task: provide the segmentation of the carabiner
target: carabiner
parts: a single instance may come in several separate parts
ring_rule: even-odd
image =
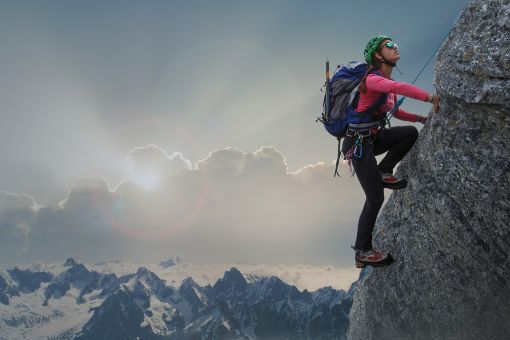
[[[362,144],[356,144],[354,151],[354,156],[359,159],[361,159],[362,155],[362,148],[363,148]]]

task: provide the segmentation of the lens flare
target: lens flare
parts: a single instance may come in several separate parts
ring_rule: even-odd
[[[180,177],[170,178],[156,169],[148,168],[138,169],[133,172],[112,191],[113,198],[111,206],[97,203],[96,207],[110,226],[116,231],[133,239],[154,240],[160,240],[167,239],[182,233],[200,219],[209,192],[209,180],[207,172],[199,171],[193,169],[185,171],[184,176],[193,176],[193,190],[188,190],[188,196],[185,202],[171,193],[180,191],[174,187],[182,185],[179,181]],[[152,129],[157,130],[164,126],[169,136],[183,146],[197,154],[201,153],[192,133],[186,129],[164,119],[151,119],[130,123],[120,127],[112,133],[119,138],[134,134],[138,131]],[[165,145],[161,141],[160,145]]]

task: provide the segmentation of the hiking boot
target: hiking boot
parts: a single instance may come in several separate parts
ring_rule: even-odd
[[[393,257],[389,253],[378,250],[374,248],[367,251],[363,251],[357,250],[355,254],[355,258],[356,268],[363,268],[367,265],[370,265],[374,267],[379,267],[388,265],[393,262]]]
[[[405,187],[407,186],[407,181],[404,179],[399,179],[394,176],[391,174],[381,174],[381,178],[384,189],[385,188],[393,189],[393,190],[406,188]]]

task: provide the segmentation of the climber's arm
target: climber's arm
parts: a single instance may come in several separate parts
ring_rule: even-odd
[[[400,95],[423,101],[427,101],[429,94],[428,92],[408,83],[401,82],[397,82],[390,79],[385,78],[376,74],[369,74],[366,79],[366,85],[367,89],[379,92],[386,93],[392,93]]]
[[[393,115],[395,118],[406,121],[413,122],[417,122],[419,116],[416,114],[408,112],[400,108],[398,108],[398,109]]]

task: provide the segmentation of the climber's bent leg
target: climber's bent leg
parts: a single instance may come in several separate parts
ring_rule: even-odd
[[[375,155],[379,155],[387,151],[388,151],[386,155],[377,166],[381,174],[392,174],[393,170],[397,163],[401,161],[402,159],[412,147],[418,138],[418,130],[413,126],[398,126],[388,129],[384,129],[380,134],[374,143],[374,151]]]

